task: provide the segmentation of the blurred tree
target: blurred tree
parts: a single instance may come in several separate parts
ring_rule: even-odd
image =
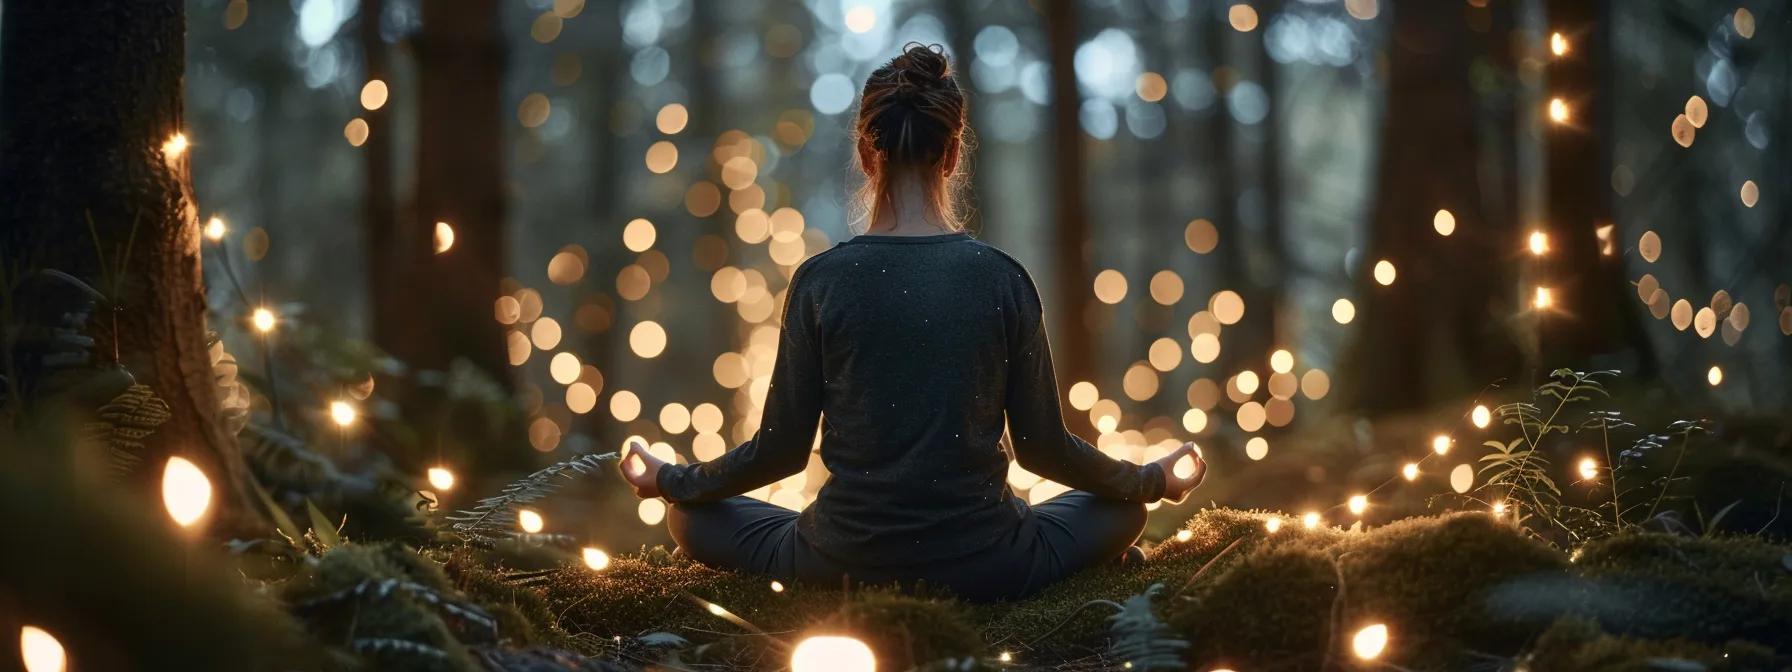
[[[235,443],[217,419],[219,401],[209,357],[200,253],[204,244],[192,195],[188,148],[183,132],[184,6],[179,0],[142,0],[98,10],[80,3],[8,3],[0,44],[0,120],[0,192],[8,195],[0,209],[0,246],[8,276],[35,269],[57,269],[80,277],[108,295],[114,312],[95,320],[96,353],[111,353],[169,406],[172,417],[144,442],[143,466],[130,477],[145,496],[155,491],[164,461],[175,454],[189,459],[206,471],[218,494],[212,531],[228,535],[249,530],[263,515],[248,497],[251,477]]]
[[[1056,223],[1053,232],[1055,306],[1047,307],[1057,315],[1056,369],[1061,398],[1076,381],[1095,381],[1093,333],[1086,325],[1085,315],[1095,307],[1088,253],[1089,236],[1085,208],[1083,132],[1078,119],[1082,101],[1074,68],[1075,53],[1078,43],[1076,7],[1072,0],[1050,0],[1041,3],[1044,12],[1051,85],[1050,111],[1054,205]],[[1085,434],[1094,428],[1086,414],[1070,413],[1065,420],[1073,431]]]
[[[496,0],[424,3],[422,29],[413,42],[418,64],[417,176],[412,211],[394,238],[394,249],[368,251],[394,265],[399,289],[374,311],[381,347],[414,368],[444,371],[454,359],[465,359],[504,384],[509,380],[503,329],[492,317],[492,302],[498,294],[505,258],[501,96],[504,55]],[[436,222],[447,222],[454,231],[453,247],[438,255],[434,246]]]
[[[391,255],[406,247],[399,237],[400,229],[395,203],[392,135],[397,131],[390,113],[392,106],[389,101],[384,106],[363,112],[371,131],[360,149],[364,164],[364,185],[362,202],[364,253],[371,305],[378,311],[402,302],[402,298],[393,294],[401,290],[395,271],[403,266],[391,263]],[[363,55],[363,84],[378,81],[388,86],[392,83],[389,52],[381,35],[380,22],[385,0],[363,0],[359,11],[357,36]],[[375,343],[388,344],[397,338],[394,321],[379,318],[377,311],[373,322]]]
[[[1392,30],[1385,59],[1388,83],[1376,189],[1366,252],[1356,261],[1358,281],[1364,287],[1354,340],[1345,351],[1340,379],[1346,407],[1374,415],[1422,409],[1440,401],[1464,396],[1517,371],[1522,361],[1517,325],[1513,263],[1522,247],[1516,222],[1496,205],[1512,195],[1483,187],[1483,154],[1497,151],[1481,133],[1474,69],[1490,42],[1509,39],[1506,28],[1471,30],[1468,20],[1475,9],[1448,2],[1404,2],[1393,15]],[[1456,223],[1449,237],[1434,232],[1434,216],[1438,209],[1450,209]],[[1394,283],[1385,287],[1374,279],[1374,268],[1381,259],[1392,263],[1396,272]]]

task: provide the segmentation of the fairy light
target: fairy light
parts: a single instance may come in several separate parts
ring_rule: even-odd
[[[451,490],[454,486],[456,481],[455,476],[452,471],[445,467],[432,467],[427,470],[427,479],[431,486],[440,491],[446,491]]]
[[[1348,510],[1354,515],[1361,516],[1366,511],[1368,504],[1368,499],[1366,495],[1352,495],[1347,502]]]
[[[212,485],[204,473],[192,462],[182,457],[176,456],[170,458],[165,466],[162,483],[163,502],[170,517],[181,527],[188,528],[200,521],[207,512],[212,496]]]
[[[1565,56],[1570,50],[1570,44],[1567,38],[1561,32],[1552,32],[1550,39],[1550,49],[1552,54],[1557,57]]]
[[[540,513],[531,509],[520,509],[517,514],[517,521],[521,529],[525,532],[531,534],[536,534],[541,532],[545,528],[545,523],[544,519]]]
[[[1314,512],[1308,512],[1303,515],[1302,520],[1303,527],[1308,530],[1312,530],[1317,529],[1321,521],[1320,513]]]
[[[1540,286],[1535,288],[1533,300],[1533,307],[1540,310],[1550,309],[1553,305],[1553,297],[1551,289],[1547,287]]]
[[[62,672],[67,669],[67,656],[64,648],[57,638],[44,629],[29,624],[21,627],[19,642],[20,655],[26,672]]]
[[[1272,516],[1265,520],[1265,528],[1268,533],[1273,534],[1277,532],[1281,529],[1283,523],[1281,517]]]
[[[225,237],[227,230],[226,224],[222,218],[218,216],[212,216],[203,227],[202,232],[205,238],[214,242],[219,242]]]
[[[1013,661],[1012,653],[1008,651],[1002,651],[998,656],[998,661],[1004,663],[1009,663]]]
[[[277,325],[278,320],[276,314],[270,309],[264,306],[255,308],[251,314],[251,324],[255,330],[264,334],[271,332]]]
[[[355,423],[358,418],[358,412],[355,406],[344,400],[334,400],[329,405],[329,413],[332,421],[337,425],[345,428]]]
[[[870,647],[860,640],[849,636],[837,635],[810,636],[799,642],[792,652],[790,662],[791,672],[876,672],[877,660]]]
[[[1588,456],[1581,459],[1578,463],[1577,470],[1582,480],[1593,480],[1597,478],[1599,471],[1599,463],[1592,457]]]
[[[1491,508],[1491,513],[1494,518],[1502,517],[1506,512],[1508,507],[1504,501],[1494,503]]]
[[[1547,234],[1542,231],[1533,231],[1529,234],[1528,241],[1528,248],[1532,255],[1537,256],[1541,256],[1547,254],[1550,248]]]
[[[1357,658],[1367,661],[1376,659],[1383,653],[1389,640],[1389,631],[1386,625],[1377,623],[1365,627],[1357,631],[1352,638],[1352,649]]]
[[[1448,453],[1453,443],[1452,439],[1449,435],[1439,434],[1432,438],[1432,448],[1435,454],[1442,456]]]
[[[1560,124],[1564,124],[1568,122],[1570,117],[1570,111],[1566,102],[1562,99],[1558,97],[1550,100],[1548,104],[1548,116],[1554,122]]]
[[[1419,465],[1414,462],[1409,462],[1404,465],[1401,472],[1404,479],[1408,481],[1415,481],[1419,475]]]
[[[611,557],[604,551],[594,547],[583,547],[581,551],[582,560],[587,567],[594,571],[601,571],[609,567],[611,563]]]
[[[1710,386],[1714,387],[1718,386],[1723,382],[1724,376],[1723,370],[1717,365],[1713,365],[1708,369],[1707,376],[1707,380]]]
[[[1395,265],[1389,260],[1384,259],[1377,262],[1373,269],[1373,276],[1376,282],[1381,285],[1386,286],[1392,285],[1396,279],[1397,273]]]
[[[772,580],[769,585],[772,592],[777,593],[781,593],[785,591],[785,585],[779,581],[775,580]]]
[[[190,146],[188,138],[182,133],[177,133],[164,143],[162,148],[165,156],[168,160],[175,160],[182,156]]]
[[[1491,411],[1486,405],[1476,405],[1471,412],[1471,422],[1478,428],[1485,429],[1491,422]]]
[[[1192,530],[1184,529],[1176,532],[1174,536],[1175,540],[1179,542],[1186,542],[1192,539]]]
[[[435,224],[434,235],[434,249],[436,254],[444,254],[452,248],[456,240],[455,229],[447,222],[438,220]]]

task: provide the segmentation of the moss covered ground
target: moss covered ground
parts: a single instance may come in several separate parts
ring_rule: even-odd
[[[761,577],[704,568],[662,548],[622,556],[601,573],[571,566],[519,586],[488,576],[491,566],[448,561],[448,577],[485,603],[497,602],[538,632],[527,641],[557,643],[628,662],[645,663],[672,653],[687,663],[775,670],[790,643],[809,633],[850,632],[870,643],[889,670],[975,664],[1006,669],[1118,669],[1126,664],[1110,650],[1112,604],[1163,583],[1153,614],[1188,644],[1184,658],[1192,669],[1306,670],[1351,662],[1350,637],[1365,624],[1385,623],[1392,634],[1382,659],[1408,669],[1446,670],[1524,664],[1531,669],[1644,669],[1680,663],[1680,669],[1787,669],[1792,660],[1792,548],[1752,538],[1711,539],[1637,533],[1590,544],[1573,555],[1548,547],[1507,522],[1477,512],[1408,519],[1363,531],[1305,527],[1285,515],[1214,508],[1197,514],[1185,525],[1188,535],[1159,544],[1144,567],[1102,567],[1077,575],[1024,602],[967,605],[944,595],[905,595],[878,588],[775,586]],[[637,637],[660,631],[685,639],[674,651],[643,649]],[[1272,534],[1264,523],[1274,516],[1286,523]],[[720,605],[730,617],[713,615],[707,605]]]

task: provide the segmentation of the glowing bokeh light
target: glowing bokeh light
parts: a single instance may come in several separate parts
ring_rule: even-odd
[[[1417,479],[1420,472],[1418,463],[1408,462],[1403,467],[1401,473],[1403,478],[1408,481],[1413,481]]]
[[[1561,32],[1552,32],[1549,40],[1551,53],[1558,57],[1564,56],[1570,51],[1570,44],[1567,38]]]
[[[1356,314],[1356,309],[1353,303],[1349,299],[1339,298],[1333,304],[1331,310],[1332,318],[1339,324],[1349,324],[1354,318]]]
[[[222,241],[227,232],[227,228],[223,218],[216,216],[212,216],[204,226],[202,232],[205,238],[214,242]]]
[[[1532,231],[1528,237],[1528,248],[1531,254],[1537,256],[1541,256],[1547,253],[1550,249],[1549,240],[1547,234],[1541,231]]]
[[[517,521],[520,529],[526,533],[535,534],[542,532],[545,526],[545,521],[540,513],[532,509],[523,508],[518,510],[517,515]]]
[[[1348,500],[1347,505],[1349,511],[1354,515],[1361,516],[1367,509],[1369,503],[1367,495],[1352,495]]]
[[[442,221],[435,222],[434,235],[434,250],[436,254],[443,254],[449,251],[453,246],[455,242],[455,230],[448,222]]]
[[[192,462],[182,457],[176,456],[170,458],[165,466],[162,483],[162,495],[165,508],[172,519],[182,528],[194,526],[207,513],[212,496],[212,486],[206,475]]]
[[[1578,462],[1577,469],[1579,475],[1582,480],[1593,480],[1597,478],[1599,473],[1599,464],[1597,460],[1592,457],[1584,457]]]
[[[1387,625],[1378,623],[1367,626],[1357,631],[1352,638],[1352,649],[1355,656],[1363,660],[1373,660],[1379,657],[1384,651],[1389,641],[1389,631]]]
[[[1376,282],[1381,285],[1386,286],[1392,285],[1396,281],[1397,271],[1395,265],[1389,260],[1384,259],[1377,262],[1373,269],[1373,276]]]
[[[1550,288],[1540,286],[1535,288],[1532,304],[1535,309],[1544,310],[1551,308],[1553,305],[1553,295]]]
[[[1321,517],[1319,513],[1315,512],[1308,512],[1302,515],[1302,524],[1305,529],[1312,530],[1317,529],[1321,522]]]
[[[1570,118],[1570,111],[1566,102],[1560,98],[1552,98],[1548,104],[1548,115],[1551,120],[1556,123],[1561,124],[1567,123]]]
[[[29,624],[21,627],[19,642],[20,652],[25,672],[62,672],[67,669],[67,656],[64,648],[57,638],[44,629]]]
[[[385,82],[378,79],[368,80],[361,90],[359,96],[360,103],[365,109],[370,111],[377,110],[384,106],[388,100],[389,91]]]
[[[611,563],[611,557],[604,551],[594,547],[583,547],[581,551],[582,560],[587,567],[594,571],[601,571],[609,567]]]
[[[344,400],[335,400],[329,403],[328,409],[331,420],[339,427],[347,427],[353,424],[358,418],[358,412],[354,405]]]
[[[1719,385],[1723,382],[1724,376],[1722,368],[1717,365],[1712,365],[1707,372],[1707,380],[1709,384],[1714,387]]]
[[[1440,434],[1433,437],[1431,444],[1434,452],[1438,455],[1444,455],[1448,453],[1453,443],[1452,439],[1449,435]]]
[[[1281,529],[1283,522],[1281,518],[1277,516],[1271,516],[1265,520],[1265,528],[1267,532],[1273,534],[1277,532]]]
[[[264,307],[256,307],[251,314],[251,324],[253,328],[260,332],[265,333],[271,332],[277,325],[278,320],[276,314],[268,308]]]
[[[799,642],[792,652],[790,662],[790,672],[876,672],[877,660],[870,647],[860,640],[849,636],[835,635],[810,636]]]
[[[1483,429],[1487,428],[1490,424],[1492,418],[1491,411],[1486,405],[1476,405],[1471,412],[1471,421],[1475,427]]]
[[[164,143],[162,147],[165,157],[170,160],[177,159],[183,155],[190,146],[187,136],[182,133],[177,133]]]
[[[875,28],[878,18],[874,8],[866,5],[858,5],[845,12],[844,17],[844,23],[847,29],[854,33],[867,33]]]
[[[1456,219],[1451,211],[1444,209],[1438,209],[1434,215],[1433,222],[1434,230],[1441,236],[1449,236],[1456,230]]]
[[[427,471],[427,479],[433,488],[440,491],[445,491],[452,490],[456,482],[456,478],[452,471],[445,467],[431,467]]]

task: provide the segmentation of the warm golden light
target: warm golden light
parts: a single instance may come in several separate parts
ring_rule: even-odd
[[[442,221],[435,222],[434,237],[434,250],[436,254],[442,254],[447,252],[453,247],[456,238],[454,229],[448,222]]]
[[[1452,212],[1446,209],[1440,209],[1435,213],[1433,222],[1434,230],[1441,236],[1450,236],[1454,231],[1456,227],[1456,220]]]
[[[844,16],[844,22],[847,29],[855,33],[866,33],[875,28],[878,18],[873,7],[865,5],[859,5],[847,11]]]
[[[1404,465],[1401,472],[1404,479],[1408,481],[1415,481],[1419,475],[1419,464],[1410,462]]]
[[[329,413],[332,421],[340,427],[347,427],[353,424],[358,418],[358,411],[351,403],[341,400],[334,400],[329,405]]]
[[[1577,466],[1577,470],[1582,480],[1593,480],[1597,478],[1599,473],[1599,463],[1591,456],[1581,458]]]
[[[581,549],[582,560],[588,568],[594,571],[601,571],[607,568],[611,563],[611,557],[604,551],[594,547],[585,547]]]
[[[1570,112],[1567,104],[1562,98],[1552,98],[1548,104],[1548,116],[1554,122],[1560,124],[1568,122],[1570,117]]]
[[[878,662],[873,652],[864,642],[849,636],[828,635],[808,637],[797,644],[791,655],[790,672],[876,672]]]
[[[1355,495],[1349,498],[1347,505],[1350,512],[1354,515],[1360,516],[1365,512],[1368,505],[1368,499],[1366,495]]]
[[[63,646],[52,634],[45,630],[31,625],[26,625],[21,628],[19,643],[21,658],[26,672],[62,672],[67,669],[67,657]]]
[[[1503,502],[1497,502],[1492,505],[1489,512],[1495,517],[1500,517],[1504,515],[1508,508],[1506,503],[1502,501]]]
[[[277,325],[277,318],[274,312],[266,307],[258,307],[251,312],[251,325],[258,331],[264,333],[271,332]]]
[[[1540,286],[1535,289],[1533,301],[1533,307],[1540,310],[1551,308],[1553,305],[1553,297],[1550,288]]]
[[[1316,529],[1319,525],[1321,521],[1320,513],[1314,512],[1306,512],[1302,518],[1302,523],[1304,528],[1310,530]]]
[[[1724,374],[1720,366],[1714,365],[1709,368],[1707,375],[1707,379],[1709,384],[1714,387],[1719,385],[1723,382]]]
[[[1550,49],[1552,54],[1558,57],[1564,56],[1570,51],[1570,45],[1568,40],[1561,32],[1552,32],[1550,39]]]
[[[452,471],[444,467],[432,467],[427,470],[427,479],[433,488],[439,491],[445,491],[452,490],[456,481],[455,476]]]
[[[685,106],[679,103],[670,103],[663,106],[656,115],[656,126],[660,132],[669,135],[674,135],[685,129],[689,119],[688,111]]]
[[[1287,373],[1291,371],[1294,365],[1294,356],[1290,351],[1283,349],[1278,349],[1271,354],[1270,363],[1272,370],[1278,373]]]
[[[1193,534],[1191,530],[1185,529],[1177,531],[1174,536],[1175,540],[1179,542],[1186,542],[1192,539]]]
[[[1385,624],[1373,624],[1358,630],[1352,638],[1353,653],[1361,660],[1372,660],[1378,658],[1384,651],[1389,639],[1389,630]]]
[[[785,591],[785,586],[780,581],[774,580],[769,583],[772,592],[781,593]]]
[[[1283,522],[1280,517],[1272,516],[1265,520],[1265,528],[1267,532],[1272,534],[1277,532],[1281,529]]]
[[[1396,278],[1396,268],[1392,262],[1384,259],[1377,262],[1374,267],[1373,272],[1373,277],[1377,283],[1386,286],[1393,284]]]
[[[380,109],[387,102],[389,94],[388,88],[384,80],[374,79],[367,82],[360,92],[359,98],[362,106],[369,111]]]
[[[162,484],[162,494],[165,507],[171,518],[182,527],[191,527],[201,519],[208,510],[212,495],[212,485],[204,473],[195,465],[185,458],[177,456],[169,459],[165,467]]]
[[[214,242],[222,241],[227,232],[227,228],[225,223],[221,217],[213,216],[207,221],[202,230],[203,236]]]
[[[531,534],[536,534],[541,532],[545,526],[545,520],[539,512],[527,508],[519,509],[517,513],[517,521],[520,528],[525,532]]]
[[[1453,443],[1452,438],[1447,435],[1440,434],[1433,437],[1432,442],[1432,449],[1436,454],[1441,456],[1448,453]]]
[[[1528,241],[1528,247],[1531,254],[1538,256],[1546,254],[1549,250],[1549,240],[1547,234],[1541,231],[1534,231],[1529,234]]]
[[[172,160],[176,159],[182,156],[189,147],[189,142],[184,133],[177,133],[164,143],[163,148],[165,158]]]
[[[1335,301],[1332,306],[1331,313],[1334,321],[1340,324],[1348,324],[1354,319],[1356,312],[1354,304],[1349,299],[1341,298]]]
[[[1259,20],[1258,14],[1254,8],[1247,4],[1235,4],[1228,11],[1228,19],[1231,26],[1239,32],[1250,32],[1258,26]]]
[[[1478,428],[1486,429],[1490,424],[1492,418],[1490,409],[1484,405],[1476,405],[1471,412],[1471,422]]]

